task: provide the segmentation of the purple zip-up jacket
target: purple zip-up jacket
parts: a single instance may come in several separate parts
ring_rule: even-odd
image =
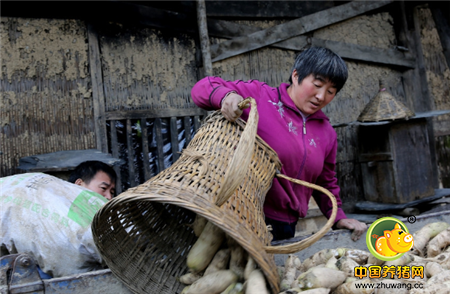
[[[227,93],[234,91],[243,97],[253,97],[257,103],[259,118],[257,134],[272,148],[276,151],[282,164],[281,173],[291,177],[319,185],[327,189],[335,196],[339,207],[335,222],[346,217],[342,209],[339,194],[340,189],[335,176],[335,165],[337,149],[337,136],[326,115],[320,110],[304,119],[287,92],[289,84],[283,83],[277,88],[271,87],[266,84],[256,80],[244,81],[226,81],[218,77],[206,77],[198,82],[192,89],[191,94],[194,102],[200,107],[207,110],[221,109],[221,101]],[[264,207],[265,216],[275,220],[292,223],[297,221],[299,217],[305,217],[307,213],[309,200],[313,195],[322,213],[329,219],[332,212],[332,203],[327,196],[312,189],[291,182],[287,180],[275,177],[272,186],[266,196]],[[245,109],[241,117],[246,121],[248,117],[249,109]]]

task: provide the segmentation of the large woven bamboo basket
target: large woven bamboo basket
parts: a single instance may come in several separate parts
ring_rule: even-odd
[[[279,279],[272,253],[292,253],[306,248],[323,236],[333,225],[337,210],[337,206],[334,196],[328,191],[318,186],[292,179],[278,173],[281,167],[277,154],[256,133],[258,118],[255,101],[251,99],[251,109],[247,123],[241,120],[234,123],[228,122],[218,111],[207,117],[195,136],[178,160],[171,166],[143,184],[128,190],[112,200],[99,210],[93,219],[92,228],[95,242],[109,268],[133,293],[180,293],[185,286],[176,279],[189,271],[186,265],[186,256],[197,238],[189,225],[194,221],[196,214],[201,215],[220,228],[239,243],[258,264],[265,276],[272,293],[279,293]],[[321,191],[329,196],[333,204],[333,213],[325,226],[317,233],[301,242],[283,246],[270,246],[271,236],[264,221],[263,206],[266,194],[275,176],[279,176]]]

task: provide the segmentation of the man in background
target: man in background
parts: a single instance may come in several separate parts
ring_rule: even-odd
[[[47,279],[82,273],[103,268],[103,262],[92,235],[91,228],[91,222],[97,210],[115,196],[116,173],[112,167],[100,161],[85,161],[78,165],[66,181],[44,173],[25,173],[2,178],[0,182],[0,198],[3,202],[0,206],[0,256],[12,254],[27,254],[35,260],[41,279]],[[79,186],[86,188],[95,193],[88,193]]]
[[[80,163],[70,175],[68,181],[75,184],[86,188],[101,195],[110,201],[115,195],[115,185],[117,176],[116,173],[112,167],[100,161],[86,161],[81,163]]]

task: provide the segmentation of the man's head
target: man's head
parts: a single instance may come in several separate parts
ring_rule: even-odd
[[[310,75],[323,77],[333,84],[337,91],[336,93],[340,91],[344,85],[348,77],[348,70],[346,65],[342,58],[327,48],[319,47],[311,47],[299,54],[297,57],[290,74],[289,81],[292,85],[292,75],[295,69],[298,76],[298,84],[300,84],[306,77]]]
[[[115,195],[115,191],[116,173],[112,167],[100,161],[85,161],[78,165],[75,169],[71,174],[68,181],[75,184],[82,186],[103,196],[109,200]]]

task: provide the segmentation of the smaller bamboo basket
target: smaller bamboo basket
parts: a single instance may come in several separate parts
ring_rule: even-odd
[[[394,98],[391,94],[387,92],[382,80],[380,80],[379,85],[380,89],[376,96],[372,98],[366,106],[356,120],[363,122],[391,121],[403,119],[408,119],[414,116],[414,112],[409,109],[406,105]]]
[[[238,242],[258,264],[265,276],[272,293],[279,293],[279,279],[273,256],[274,253],[286,254],[296,252],[308,247],[322,237],[333,225],[337,211],[337,205],[334,196],[327,190],[319,186],[293,179],[278,173],[281,168],[281,164],[275,151],[268,146],[256,133],[258,120],[257,108],[254,99],[248,98],[239,105],[242,109],[247,103],[251,103],[251,109],[247,123],[239,119],[236,123],[228,122],[218,111],[206,118],[202,126],[179,158],[173,165],[146,182],[123,193],[106,204],[95,215],[92,224],[94,240],[105,262],[118,279],[122,281],[133,293],[180,293],[184,287],[176,278],[188,272],[186,257],[197,238],[189,225],[193,222],[197,214],[206,218]],[[283,246],[270,246],[271,236],[264,221],[263,206],[266,194],[275,175],[323,192],[330,197],[333,205],[332,215],[324,227],[315,234],[300,242]]]

